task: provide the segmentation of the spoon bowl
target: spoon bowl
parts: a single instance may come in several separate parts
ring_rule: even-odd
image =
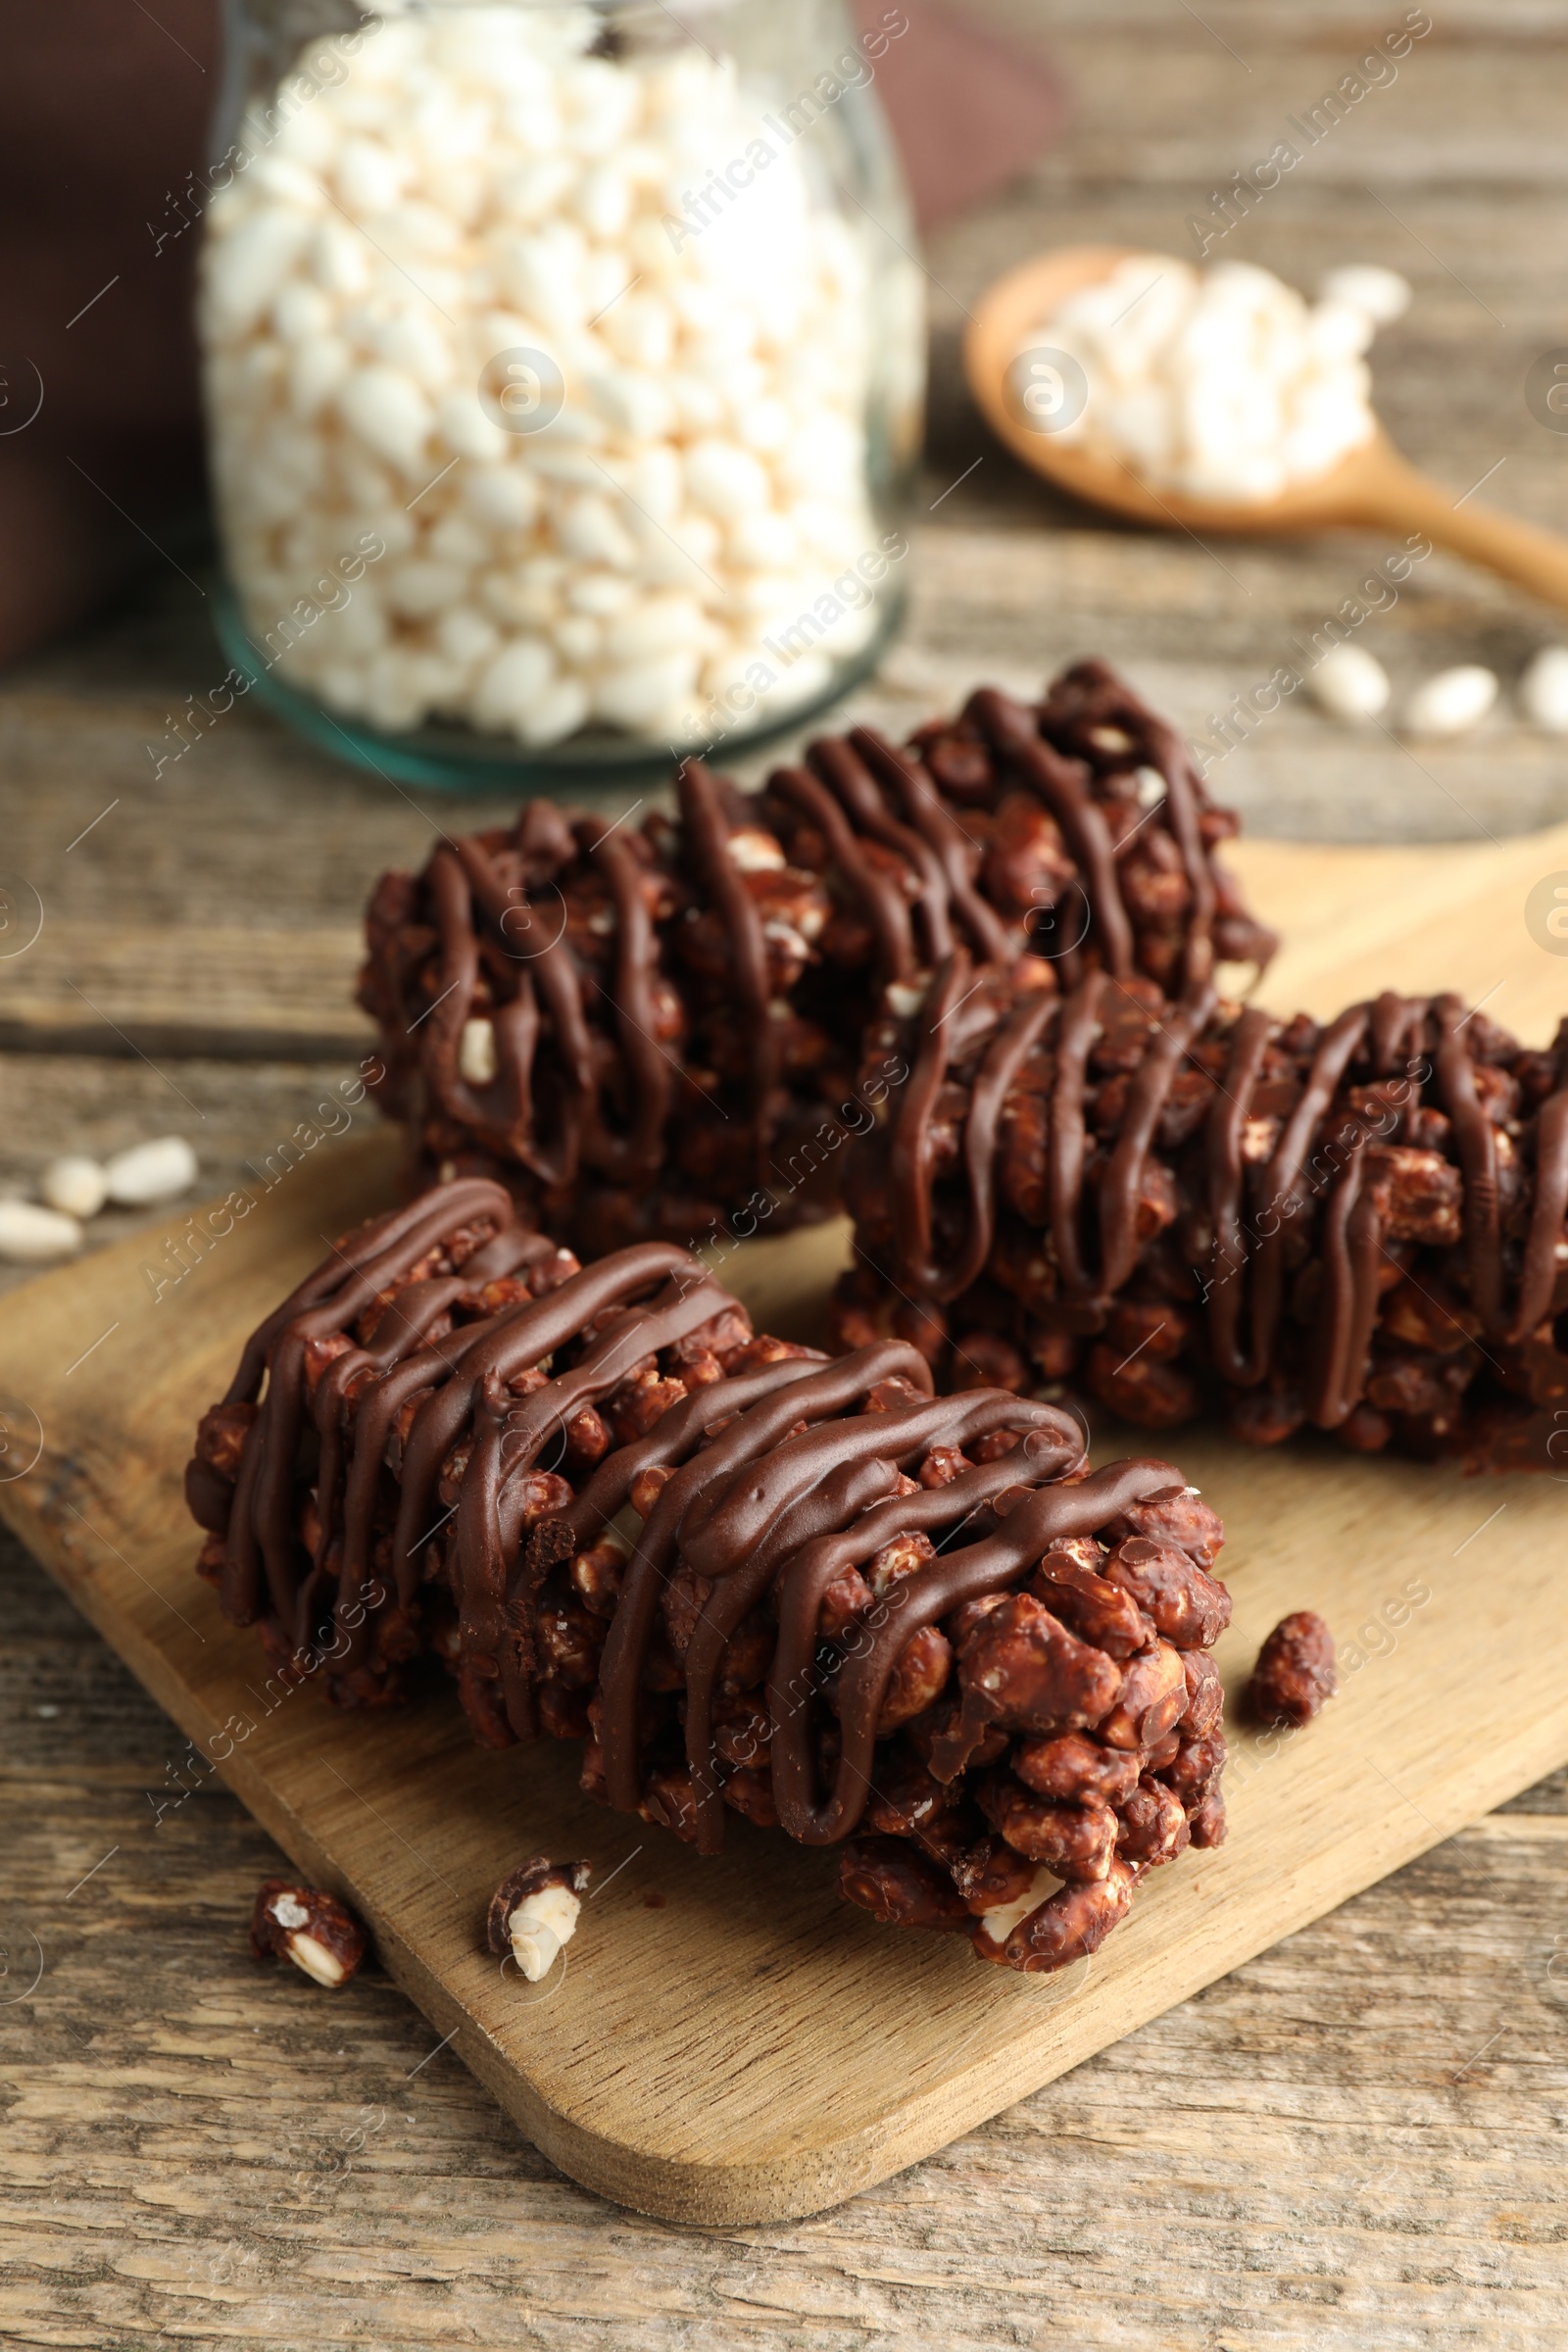
[[[1151,485],[1128,464],[1109,461],[1026,420],[1012,392],[1009,371],[1032,333],[1048,348],[1051,318],[1067,296],[1103,279],[1138,248],[1074,245],[1039,255],[998,280],[980,300],[964,339],[964,371],[977,404],[998,437],[1031,469],[1081,500],[1151,527],[1184,530],[1196,536],[1286,536],[1337,528],[1390,528],[1405,536],[1420,534],[1509,578],[1549,603],[1568,608],[1568,541],[1450,493],[1405,462],[1381,427],[1323,473],[1290,485],[1279,497],[1251,502],[1212,501]]]

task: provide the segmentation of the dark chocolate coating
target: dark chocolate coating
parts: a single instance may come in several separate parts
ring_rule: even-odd
[[[847,1851],[845,1886],[880,1916],[969,1929],[976,1952],[1006,1965],[1062,1965],[1121,1915],[1139,1873],[1178,1853],[1224,1758],[1220,1740],[1187,1759],[1172,1726],[1204,1679],[1157,1631],[1204,1645],[1228,1615],[1228,1599],[1204,1570],[1222,1531],[1169,1463],[1140,1459],[1088,1474],[1080,1424],[1050,1404],[990,1388],[935,1398],[925,1358],[906,1341],[882,1341],[835,1360],[761,1338],[696,1260],[662,1243],[633,1247],[586,1269],[515,1220],[501,1189],[480,1179],[452,1185],[344,1240],[254,1336],[229,1395],[204,1418],[188,1482],[195,1516],[218,1535],[226,1610],[291,1645],[293,1676],[316,1672],[315,1643],[334,1631],[327,1691],[347,1704],[381,1703],[424,1639],[441,1652],[481,1741],[599,1735],[585,1753],[585,1788],[715,1852],[729,1807],[815,1845],[877,1833]],[[1021,1720],[1046,1731],[1056,1716],[1104,1735],[1078,1740],[1079,1768],[1121,1779],[1120,1804],[1042,1806],[1007,1771],[1005,1678],[1031,1673],[1032,1641],[1073,1678],[1054,1698],[1033,1682]],[[1038,1855],[1059,1852],[1062,1871],[1104,1881],[1116,1900],[1044,1892],[1025,1942],[991,1937],[985,1918],[1040,1885]],[[1185,1550],[1126,1531],[1147,1523]]]
[[[874,1506],[895,1494],[898,1477],[938,1444],[960,1446],[1004,1428],[1027,1432],[1036,1477],[1058,1477],[1082,1461],[1082,1435],[1075,1421],[1052,1407],[990,1391],[818,1422],[794,1437],[784,1434],[799,1419],[845,1412],[893,1372],[925,1385],[930,1372],[913,1348],[892,1342],[841,1359],[742,1415],[669,1482],[654,1504],[628,1568],[601,1669],[607,1785],[612,1801],[630,1811],[638,1802],[635,1739],[636,1695],[660,1587],[679,1561],[714,1584],[686,1654],[686,1740],[698,1808],[700,1851],[716,1849],[722,1822],[711,1753],[710,1715],[715,1679],[725,1643],[748,1611],[771,1592],[784,1650],[799,1662],[808,1658],[823,1589],[810,1546],[868,1520],[886,1528],[879,1542],[925,1522],[906,1496],[879,1520]],[[911,1633],[954,1602],[921,1611],[923,1587],[913,1613],[898,1611],[897,1640],[874,1644],[869,1672],[857,1677],[840,1702],[846,1756],[869,1754],[876,1718],[899,1651]],[[799,1772],[807,1770],[807,1712],[776,1686],[770,1694],[774,1743]],[[1006,1456],[982,1470],[962,1498],[969,1512],[1019,1479],[1019,1463]]]
[[[998,1127],[1029,1055],[1047,1057],[1049,1108],[1045,1172],[1056,1312],[1094,1331],[1140,1265],[1139,1204],[1176,1079],[1201,1046],[1212,1070],[1218,1044],[1225,1054],[1197,1150],[1182,1159],[1186,1182],[1200,1187],[1212,1241],[1191,1268],[1205,1319],[1208,1362],[1233,1390],[1266,1383],[1279,1357],[1289,1287],[1300,1265],[1299,1236],[1309,1231],[1318,1273],[1303,1389],[1306,1419],[1324,1430],[1343,1427],[1362,1399],[1379,1307],[1392,1266],[1367,1152],[1388,1129],[1346,1099],[1352,1071],[1365,1094],[1394,1081],[1406,1117],[1441,1102],[1463,1182],[1462,1284],[1484,1344],[1517,1348],[1548,1318],[1563,1282],[1564,1216],[1568,1208],[1568,1024],[1555,1047],[1555,1084],[1537,1111],[1518,1169],[1531,1189],[1521,1247],[1509,1253],[1500,1201],[1499,1133],[1482,1098],[1477,1034],[1458,998],[1405,1000],[1391,992],[1349,1008],[1318,1035],[1264,1166],[1248,1173],[1243,1145],[1279,1023],[1259,1007],[1220,1007],[1207,981],[1158,1010],[1113,1128],[1090,1162],[1089,1057],[1114,984],[1105,972],[1089,973],[1064,999],[1028,990],[996,969],[976,976],[960,948],[936,971],[916,1020],[913,1075],[894,1109],[883,1147],[895,1248],[885,1269],[903,1293],[944,1305],[965,1295],[986,1271],[998,1240]],[[937,1108],[951,1127],[955,1071],[962,1067],[967,1101],[937,1247]]]
[[[422,1544],[447,1518],[434,1499],[440,1466],[466,1432],[474,1439],[457,1511],[456,1585],[463,1648],[498,1665],[514,1731],[531,1737],[526,1672],[508,1610],[518,1530],[508,1519],[519,1484],[582,1406],[614,1390],[638,1361],[684,1338],[734,1304],[692,1257],[668,1244],[645,1244],[570,1276],[551,1291],[430,1339],[431,1328],[455,1301],[492,1280],[559,1257],[555,1244],[515,1223],[505,1189],[477,1179],[439,1189],[343,1245],[253,1337],[224,1403],[254,1402],[265,1371],[266,1396],[245,1441],[227,1527],[220,1594],[226,1615],[243,1624],[258,1615],[264,1580],[270,1612],[299,1645],[308,1645],[327,1582],[326,1551],[342,1537],[333,1611],[349,1670],[366,1658],[373,1613],[366,1611],[386,1446],[402,1407],[416,1407],[403,1440],[397,1520],[388,1550],[400,1605],[412,1604]],[[310,1573],[300,1577],[294,1516],[300,1442],[308,1412],[318,1436],[318,1537]],[[385,1286],[401,1282],[368,1345],[353,1345],[325,1365],[309,1399],[305,1366],[310,1343],[345,1336]],[[523,1398],[505,1385],[613,1311],[613,1321],[573,1367]],[[410,1280],[431,1245],[468,1223],[494,1230],[455,1275]],[[353,1422],[347,1475],[343,1475],[345,1416]]]
[[[1041,1486],[978,1541],[960,1548],[946,1548],[897,1588],[902,1600],[862,1652],[845,1664],[838,1693],[844,1744],[835,1787],[827,1801],[816,1800],[806,1716],[798,1695],[808,1666],[817,1607],[830,1582],[848,1566],[858,1566],[898,1533],[940,1530],[956,1519],[960,1527],[1019,1476],[1015,1456],[1005,1455],[923,1495],[899,1497],[863,1513],[847,1528],[818,1538],[794,1557],[781,1592],[779,1644],[768,1693],[773,1723],[773,1786],[782,1823],[802,1842],[828,1844],[853,1834],[868,1797],[875,1722],[899,1652],[917,1630],[945,1616],[961,1602],[1007,1590],[1029,1573],[1054,1542],[1093,1533],[1129,1503],[1180,1483],[1180,1472],[1154,1459],[1121,1461],[1077,1483]],[[971,1392],[996,1412],[995,1393]]]
[[[1035,708],[983,689],[947,731],[937,724],[901,749],[869,727],[819,739],[749,800],[696,760],[677,770],[678,822],[653,815],[635,829],[533,801],[512,828],[442,840],[421,876],[386,875],[372,900],[361,999],[382,1026],[387,1073],[376,1089],[383,1106],[406,1119],[419,1176],[485,1173],[505,1181],[550,1230],[591,1254],[643,1235],[687,1240],[725,1216],[754,1231],[760,1191],[773,1230],[832,1206],[839,1162],[818,1152],[806,1199],[799,1157],[852,1087],[864,1027],[889,985],[910,987],[960,948],[981,963],[1049,962],[1054,889],[1085,918],[1054,964],[1068,985],[1091,970],[1153,972],[1173,988],[1200,987],[1218,955],[1265,961],[1274,940],[1242,912],[1212,852],[1235,821],[1208,803],[1182,741],[1101,664],[1079,664]],[[1021,796],[1052,844],[1053,882],[1029,887],[1029,855],[1006,832]],[[464,1075],[464,1035],[470,1019],[491,1025],[494,1076]],[[1133,781],[1158,772],[1157,800],[1143,807]],[[956,793],[943,781],[967,763],[981,774]],[[749,867],[730,854],[737,832],[753,836]]]
[[[907,1343],[889,1342],[834,1362],[794,1354],[696,1389],[630,1445],[615,1448],[529,1544],[522,1538],[519,1498],[577,1412],[615,1390],[638,1363],[709,1324],[734,1302],[681,1250],[646,1244],[573,1274],[543,1296],[430,1338],[431,1328],[459,1297],[554,1252],[545,1239],[515,1226],[500,1189],[479,1181],[447,1187],[349,1241],[261,1329],[224,1402],[254,1402],[265,1370],[267,1392],[245,1441],[228,1522],[221,1592],[226,1612],[243,1623],[257,1613],[263,1570],[272,1613],[303,1642],[325,1593],[327,1548],[341,1538],[333,1616],[347,1638],[346,1668],[365,1659],[372,1614],[366,1609],[387,1446],[404,1407],[397,1518],[389,1548],[400,1606],[413,1604],[423,1545],[444,1520],[434,1492],[441,1465],[468,1438],[448,1555],[461,1654],[496,1676],[512,1733],[535,1737],[528,1608],[549,1564],[596,1540],[649,1466],[672,1466],[628,1562],[601,1666],[607,1782],[612,1801],[634,1811],[641,1801],[635,1712],[662,1588],[680,1564],[714,1587],[686,1653],[686,1735],[704,1851],[717,1846],[723,1824],[710,1730],[715,1677],[729,1637],[749,1610],[770,1595],[791,1679],[808,1674],[825,1559],[868,1556],[895,1532],[963,1525],[1005,1489],[1055,1479],[1082,1463],[1079,1424],[1054,1407],[994,1391],[860,1410],[877,1385],[895,1378],[929,1392],[926,1362]],[[970,1592],[1014,1582],[1055,1534],[1086,1532],[1150,1487],[1122,1480],[1110,1495],[1099,1481],[1060,1491],[1051,1513],[1023,1507],[987,1543],[948,1555],[909,1583],[890,1623],[849,1677],[841,1705],[846,1776],[828,1836],[847,1836],[864,1804],[864,1770],[886,1686],[905,1641]],[[960,1446],[1003,1430],[1021,1432],[1023,1446],[933,1493],[897,1497],[900,1477],[937,1446]],[[302,1579],[295,1524],[299,1446],[308,1412],[318,1435],[316,1556]],[[379,1293],[401,1281],[367,1345],[352,1345],[329,1360],[307,1397],[308,1347],[346,1334]],[[805,1706],[779,1698],[774,1730],[793,1788],[809,1770]],[[458,1273],[413,1280],[434,1241],[466,1227],[488,1232]],[[609,1318],[573,1363],[520,1397],[507,1384]]]

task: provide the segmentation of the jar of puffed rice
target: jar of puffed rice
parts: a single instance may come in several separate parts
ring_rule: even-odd
[[[199,305],[213,469],[229,583],[222,613],[232,677],[335,751],[408,781],[533,789],[652,773],[683,752],[740,752],[809,718],[869,669],[898,621],[907,564],[904,503],[918,438],[923,388],[923,277],[876,86],[879,65],[908,26],[897,6],[852,24],[841,0],[389,0],[368,15],[348,0],[229,0],[229,99],[207,209]]]

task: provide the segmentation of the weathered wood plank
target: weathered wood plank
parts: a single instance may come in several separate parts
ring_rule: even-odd
[[[66,920],[44,924],[33,947],[16,959],[0,990],[0,1050],[119,1056],[220,1056],[267,1060],[359,1058],[374,1044],[374,1027],[353,1003],[364,935],[355,927],[270,929]]]

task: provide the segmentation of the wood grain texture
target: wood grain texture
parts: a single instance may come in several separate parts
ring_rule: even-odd
[[[833,1893],[834,1856],[737,1825],[715,1863],[583,1799],[570,1748],[476,1750],[449,1693],[375,1719],[322,1711],[311,1691],[267,1683],[255,1640],[222,1625],[212,1592],[196,1583],[178,1475],[199,1410],[223,1388],[246,1332],[341,1229],[389,1194],[391,1137],[346,1137],[280,1181],[173,1294],[155,1301],[139,1273],[159,1236],[135,1238],[15,1295],[0,1321],[0,1393],[16,1470],[36,1431],[37,1459],[0,1488],[0,1509],[194,1741],[197,1770],[217,1768],[311,1880],[342,1891],[371,1928],[383,1965],[546,2154],[576,2180],[637,2210],[690,2223],[753,2223],[813,2212],[931,2152],[1387,1873],[1568,1758],[1568,1623],[1552,1605],[1562,1500],[1553,1481],[1512,1480],[1502,1501],[1455,1474],[1294,1448],[1258,1455],[1211,1434],[1183,1433],[1173,1451],[1225,1514],[1237,1613],[1216,1656],[1234,1693],[1270,1626],[1291,1607],[1317,1607],[1342,1633],[1342,1697],[1304,1738],[1234,1732],[1230,1842],[1152,1879],[1105,1950],[1058,1979],[1017,1979],[980,1967],[956,1939],[881,1931]],[[538,1850],[591,1859],[598,1886],[562,1967],[537,1989],[507,1981],[482,1946],[487,1894],[518,1858]],[[805,1235],[806,1263],[820,1263],[824,1236]]]
[[[119,921],[46,921],[33,946],[18,958],[0,993],[0,1049],[133,1057],[140,1055],[299,1060],[361,1056],[374,1044],[374,1026],[354,1003],[364,927],[243,929],[184,923],[174,927]]]
[[[1285,1016],[1299,1008],[1325,1019],[1391,985],[1410,994],[1456,993],[1531,1045],[1547,1045],[1568,1008],[1568,956],[1549,952],[1527,928],[1524,909],[1532,889],[1545,875],[1560,872],[1568,881],[1568,824],[1498,844],[1361,847],[1247,842],[1232,845],[1227,855],[1253,901],[1283,935],[1282,949],[1257,989],[1262,1000]]]

